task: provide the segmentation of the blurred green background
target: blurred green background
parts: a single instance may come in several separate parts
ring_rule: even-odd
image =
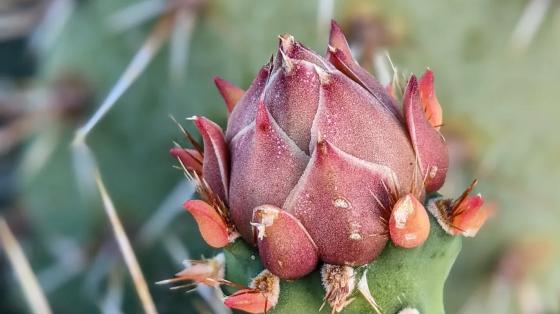
[[[132,242],[160,313],[226,313],[208,289],[186,293],[151,284],[180,271],[182,259],[214,255],[203,243],[190,216],[182,213],[180,206],[193,192],[167,151],[181,137],[169,114],[183,122],[184,116],[205,115],[225,126],[226,110],[211,80],[215,74],[245,88],[276,48],[278,34],[289,33],[319,52],[325,51],[331,17],[341,23],[360,62],[383,80],[387,73],[386,50],[400,72],[421,74],[427,66],[436,73],[436,90],[444,111],[444,133],[450,145],[452,165],[443,193],[456,197],[474,177],[479,179],[478,189],[496,209],[496,214],[475,238],[467,240],[445,288],[447,313],[560,313],[560,140],[560,109],[558,97],[560,60],[560,2],[553,0],[343,1],[327,0],[300,1],[200,0],[82,0],[10,0],[0,5],[0,154],[1,212],[17,237],[55,313],[136,313],[142,310],[91,178],[80,176],[80,164],[75,164],[70,144],[77,128],[97,109],[165,12],[181,10],[183,18],[174,22],[171,35],[149,65],[92,132],[87,141],[97,159],[100,171]],[[3,252],[0,256],[0,312],[21,313],[30,311]]]

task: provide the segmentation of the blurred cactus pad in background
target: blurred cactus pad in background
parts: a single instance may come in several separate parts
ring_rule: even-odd
[[[420,246],[408,249],[396,246],[392,234],[379,255],[350,267],[320,264],[302,279],[279,281],[280,297],[270,313],[304,313],[326,312],[339,303],[346,313],[417,313],[476,313],[560,313],[560,216],[559,109],[557,97],[560,44],[560,4],[553,0],[444,1],[352,1],[106,0],[11,0],[0,5],[0,164],[1,201],[0,310],[4,313],[44,312],[49,308],[55,313],[134,313],[156,309],[159,313],[230,313],[213,281],[204,279],[220,278],[221,264],[227,267],[222,291],[228,296],[245,290],[255,278],[252,288],[263,282],[274,285],[276,276],[263,270],[263,243],[260,252],[239,238],[222,250],[209,246],[195,219],[181,207],[186,200],[202,198],[168,149],[176,144],[190,148],[176,124],[182,125],[196,142],[204,143],[195,125],[184,117],[204,116],[226,131],[228,111],[212,80],[216,75],[246,90],[267,60],[277,53],[279,35],[289,34],[324,57],[332,18],[336,20],[347,37],[352,56],[384,86],[393,86],[399,110],[409,76],[433,70],[437,97],[443,109],[443,124],[440,128],[450,157],[445,183],[437,193],[456,201],[475,177],[479,181],[475,192],[484,192],[485,209],[494,213],[474,239],[448,235],[429,213],[430,236]],[[193,275],[195,271],[217,270],[216,274],[193,278],[200,283],[170,291],[168,286],[154,284],[180,271],[177,278]],[[352,281],[353,289],[343,298],[324,298],[328,274]],[[411,207],[429,209],[432,196],[419,195]],[[271,306],[266,296],[262,300],[263,309]],[[292,220],[281,216],[289,227]]]

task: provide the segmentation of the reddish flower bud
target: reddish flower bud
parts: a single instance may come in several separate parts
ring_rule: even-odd
[[[402,109],[386,89],[353,59],[346,39],[339,26],[333,20],[326,59],[298,42],[290,35],[280,35],[276,58],[262,67],[245,93],[221,79],[216,79],[216,84],[230,108],[234,102],[224,137],[218,126],[203,118],[194,118],[204,141],[203,180],[222,201],[226,220],[232,223],[245,241],[258,246],[263,261],[273,272],[285,278],[301,277],[314,267],[316,255],[323,262],[336,265],[361,265],[371,262],[381,253],[388,239],[387,211],[395,200],[395,195],[414,194],[420,203],[426,194],[438,190],[444,183],[448,165],[448,157],[444,139],[433,124],[442,118],[433,89],[433,78],[431,71],[423,76],[419,87],[415,77],[411,77],[404,95]],[[253,217],[253,211],[263,205],[271,206],[280,212],[270,226],[260,217]],[[406,226],[416,228],[426,221],[415,202],[413,214]],[[252,223],[257,224],[264,235],[260,240],[254,240]],[[403,233],[401,238],[393,240],[404,246],[419,245],[408,241]],[[424,237],[426,229],[415,230],[420,240]],[[292,268],[287,268],[277,262],[289,263]],[[301,261],[302,256],[307,256],[307,261]]]

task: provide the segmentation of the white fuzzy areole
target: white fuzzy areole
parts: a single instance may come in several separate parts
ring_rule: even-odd
[[[356,283],[354,270],[353,267],[336,265],[324,264],[321,270],[321,277],[323,286],[326,292],[330,297],[325,300],[337,313],[341,311],[354,300],[352,299],[348,299],[355,289]]]
[[[269,305],[272,309],[278,302],[280,291],[280,278],[270,272],[269,270],[265,269],[254,278],[249,285],[250,288],[257,289],[257,284],[262,281],[266,281],[268,284],[265,291],[261,291],[266,297]]]
[[[440,211],[436,204],[436,201],[443,199],[442,197],[437,197],[439,198],[434,198],[428,201],[426,208],[431,214],[435,217],[439,224],[446,233],[450,235],[455,235],[453,232],[452,228],[443,216],[442,216]]]

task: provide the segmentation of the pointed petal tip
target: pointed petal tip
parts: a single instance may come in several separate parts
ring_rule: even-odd
[[[336,28],[339,30],[341,29],[339,25],[336,21],[335,19],[331,19],[331,31]]]
[[[418,89],[418,80],[415,74],[411,74],[408,81],[407,86],[407,91],[409,91],[412,93],[416,93]]]
[[[244,95],[245,91],[228,81],[216,75],[213,80],[227,107],[228,111],[230,114],[235,105],[241,98]]]
[[[169,154],[173,157],[178,157],[180,153],[183,149],[178,147],[173,147],[169,149]]]
[[[433,71],[428,67],[425,72],[419,80],[419,91],[423,107],[426,117],[432,126],[438,131],[443,123],[442,110],[441,106],[435,92],[434,81],[434,76]]]
[[[295,39],[293,35],[286,33],[285,33],[278,36],[279,40],[279,50],[286,52],[289,51],[294,44],[295,43]]]
[[[216,248],[222,248],[229,244],[229,237],[227,225],[216,209],[205,202],[200,200],[190,200],[185,202],[183,206],[188,212],[192,214],[198,226],[200,232],[203,238],[207,243],[209,245]]]
[[[329,47],[331,47],[333,47],[339,50],[348,58],[353,58],[349,47],[348,42],[339,24],[333,19],[331,22],[331,28],[329,38]],[[329,53],[330,48],[328,50]]]
[[[434,74],[431,68],[427,67],[423,75],[422,75],[420,80],[422,81],[431,82],[433,83],[434,79]]]
[[[286,54],[282,49],[279,49],[279,53],[281,57],[282,62],[281,63],[282,69],[288,73],[292,71],[294,67],[294,61],[288,56]]]

